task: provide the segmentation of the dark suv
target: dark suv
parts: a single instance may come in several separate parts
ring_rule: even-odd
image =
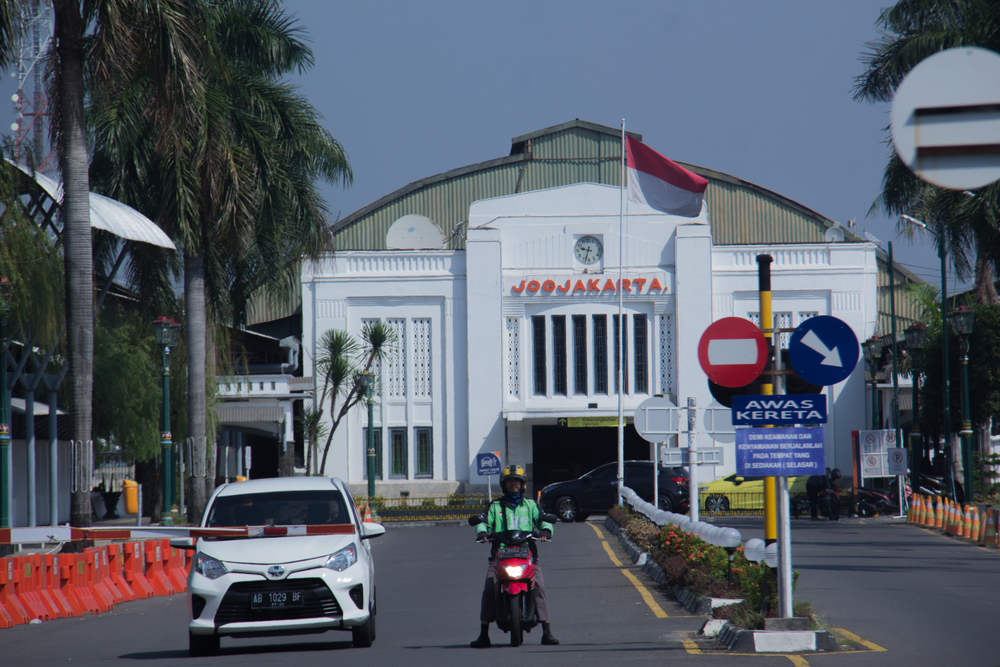
[[[541,492],[539,501],[543,510],[558,515],[563,522],[582,521],[590,514],[607,512],[617,502],[617,461],[600,466],[575,480],[560,482],[546,486]],[[682,467],[661,467],[658,480],[659,508],[668,511],[683,513],[688,510],[688,472]],[[625,461],[624,466],[624,484],[648,502],[652,502],[653,490],[653,461]]]

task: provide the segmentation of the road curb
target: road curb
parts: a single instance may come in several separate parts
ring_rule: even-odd
[[[840,648],[834,637],[828,631],[783,631],[747,630],[726,622],[715,637],[731,651],[742,653],[838,652]]]

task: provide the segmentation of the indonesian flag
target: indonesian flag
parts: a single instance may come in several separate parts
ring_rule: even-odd
[[[685,169],[638,141],[626,136],[627,150],[626,163],[628,174],[628,199],[670,214],[696,218],[701,211],[704,193],[708,184],[707,180]]]

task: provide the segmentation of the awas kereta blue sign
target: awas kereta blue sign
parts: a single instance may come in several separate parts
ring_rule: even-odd
[[[477,465],[477,474],[481,476],[500,475],[501,471],[501,464],[500,457],[498,452],[478,453],[476,457]]]
[[[826,396],[822,394],[802,394],[798,395],[756,395],[732,397],[732,424],[737,425],[755,426],[770,425],[819,424],[827,423],[827,409]]]
[[[737,474],[743,476],[795,476],[821,474],[825,473],[824,427],[788,427],[784,428],[758,428],[736,429],[736,446]]]

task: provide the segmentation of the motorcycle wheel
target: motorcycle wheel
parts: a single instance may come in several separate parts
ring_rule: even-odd
[[[522,642],[521,609],[521,595],[509,597],[510,636],[510,645],[515,648],[520,646]]]

